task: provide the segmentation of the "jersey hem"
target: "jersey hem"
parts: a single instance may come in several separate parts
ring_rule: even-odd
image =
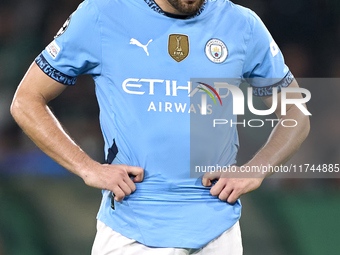
[[[134,240],[146,246],[156,248],[174,248],[195,249],[199,249],[205,246],[216,239],[217,238],[232,227],[240,220],[241,216],[236,217],[229,223],[227,227],[220,231],[208,241],[204,243],[199,244],[196,242],[189,241],[185,241],[181,240],[178,244],[178,242],[169,241],[165,240],[162,242],[156,242],[149,240],[147,241],[146,242],[140,232],[139,235],[131,234],[131,232],[127,232],[123,230],[125,229],[120,229],[116,228],[111,225],[111,221],[104,216],[100,215],[98,215],[96,219],[100,221],[113,230],[127,238]]]

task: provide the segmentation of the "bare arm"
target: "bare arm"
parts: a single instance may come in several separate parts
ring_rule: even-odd
[[[295,119],[299,124],[295,127],[284,127],[281,125],[277,125],[272,132],[263,148],[259,150],[259,151],[252,160],[251,160],[245,165],[268,165],[275,166],[283,164],[287,162],[293,155],[298,149],[309,133],[310,127],[309,117],[304,115],[295,105],[287,105],[287,114],[284,116],[281,115],[281,100],[279,96],[278,101],[278,106],[275,112],[276,116],[282,121],[286,119]],[[295,99],[302,98],[302,95],[299,93],[292,93],[288,94],[290,99]],[[263,100],[265,104],[269,107],[272,105],[272,97],[264,97]],[[295,79],[289,87],[290,88],[297,88],[299,87]]]
[[[278,124],[271,133],[266,143],[257,153],[245,166],[277,166],[283,164],[288,161],[297,150],[308,135],[310,128],[309,117],[304,115],[295,105],[287,105],[287,114],[284,116],[281,115],[281,99],[278,95],[278,106],[275,113],[280,121],[287,119],[295,119],[299,124],[293,128],[288,128]],[[217,196],[222,200],[226,200],[230,203],[234,202],[242,195],[258,188],[262,184],[263,179],[269,174],[259,173],[255,176],[247,178],[224,178],[223,174],[214,172],[213,174],[207,173],[202,180],[203,185],[208,187],[212,185],[211,180],[219,178],[218,182],[212,187],[210,193],[215,196]],[[301,93],[287,93],[287,98],[293,99],[302,97]],[[269,108],[272,104],[272,97],[264,97],[263,100]],[[299,87],[295,79],[289,87],[292,88],[297,88]]]
[[[37,65],[33,63],[18,87],[11,106],[11,114],[19,125],[24,131],[37,145],[41,149],[48,155],[65,168],[82,178],[87,185],[98,188],[112,191],[115,195],[115,200],[120,201],[136,189],[134,182],[139,182],[143,180],[143,169],[139,167],[135,167],[122,165],[113,165],[101,164],[91,159],[69,136],[63,129],[59,122],[50,110],[47,103],[62,93],[67,86],[60,84],[43,73]],[[133,181],[129,178],[128,173],[136,176]]]

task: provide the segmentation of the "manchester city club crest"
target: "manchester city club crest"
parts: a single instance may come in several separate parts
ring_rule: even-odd
[[[210,47],[210,49],[211,53],[214,58],[219,59],[222,55],[222,47],[220,45],[212,44]]]
[[[207,42],[205,49],[206,56],[213,62],[216,63],[221,63],[225,61],[228,56],[228,50],[226,46],[221,40],[217,39],[212,39]]]

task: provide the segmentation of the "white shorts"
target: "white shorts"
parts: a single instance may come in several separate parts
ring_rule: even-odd
[[[146,246],[132,239],[130,239],[118,233],[100,221],[97,221],[97,232],[92,250],[92,255],[187,255],[191,254],[200,255],[242,255],[243,251],[240,227],[238,222],[232,227],[200,249],[170,248],[155,248]]]

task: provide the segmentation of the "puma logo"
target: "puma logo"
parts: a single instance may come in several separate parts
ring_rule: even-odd
[[[147,48],[150,42],[152,42],[152,39],[150,39],[148,43],[145,45],[142,44],[137,40],[133,38],[130,40],[130,44],[133,44],[139,47],[143,48],[147,55],[148,56],[149,56],[149,52],[148,52]]]

